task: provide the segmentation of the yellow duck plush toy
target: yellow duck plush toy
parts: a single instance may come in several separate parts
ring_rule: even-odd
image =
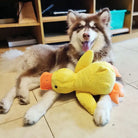
[[[113,68],[109,63],[105,62],[96,62],[92,63],[93,59],[93,52],[90,50],[88,50],[80,59],[77,64],[74,73],[72,70],[65,68],[60,69],[56,71],[53,73],[44,72],[41,76],[40,81],[40,88],[43,90],[47,90],[52,88],[55,92],[60,93],[65,93],[63,94],[69,93],[73,91],[76,91],[76,96],[81,105],[91,114],[95,114],[94,113],[96,106],[96,102],[93,96],[91,95],[100,95],[109,94],[113,89],[115,82],[115,80],[116,76]]]

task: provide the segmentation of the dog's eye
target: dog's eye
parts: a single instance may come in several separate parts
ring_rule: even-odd
[[[79,23],[78,28],[80,28],[84,27],[81,23],[80,25]]]
[[[97,33],[98,31],[98,27],[95,25],[94,25],[90,28],[96,31]]]
[[[97,27],[94,25],[90,27],[93,29],[95,29]]]
[[[58,88],[58,86],[56,85],[53,87]]]
[[[78,27],[81,28],[85,26],[86,24],[86,22],[82,20],[81,22],[80,20]]]

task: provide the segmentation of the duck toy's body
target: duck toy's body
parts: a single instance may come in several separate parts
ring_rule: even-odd
[[[72,70],[65,68],[60,69],[56,71],[53,73],[44,72],[41,77],[40,80],[40,86],[42,90],[45,90],[52,89],[58,93],[65,93],[63,94],[69,93],[73,91],[76,91],[76,96],[82,106],[91,114],[93,114],[95,110],[96,106],[96,102],[92,95],[100,95],[109,94],[113,89],[115,82],[116,75],[114,70],[112,66],[109,63],[105,62],[96,62],[92,63],[93,57],[93,52],[90,50],[89,50],[81,57],[77,64],[74,73]]]

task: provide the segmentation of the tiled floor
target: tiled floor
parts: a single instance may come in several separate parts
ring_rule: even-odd
[[[125,89],[126,93],[123,102],[113,108],[112,110],[110,123],[103,127],[97,127],[93,121],[93,117],[84,110],[77,102],[75,98],[74,94],[62,95],[56,102],[49,110],[44,117],[42,117],[38,123],[32,126],[24,127],[23,124],[23,117],[25,113],[33,104],[37,103],[37,101],[41,99],[40,93],[40,89],[37,89],[30,92],[30,99],[31,103],[27,106],[19,105],[17,98],[14,102],[10,111],[6,114],[0,116],[0,138],[54,138],[52,137],[59,138],[118,138],[138,138],[138,106],[137,108],[138,102],[138,61],[137,63],[138,57],[138,38],[130,40],[119,43],[115,43],[113,46],[115,57],[115,63],[118,68],[124,79],[125,85]],[[16,78],[16,73],[3,73],[5,74],[0,73],[0,100],[4,96],[7,91],[14,85]]]

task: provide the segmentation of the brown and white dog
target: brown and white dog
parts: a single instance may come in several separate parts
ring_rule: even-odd
[[[82,54],[89,49],[92,49],[94,52],[94,61],[103,60],[112,63],[111,52],[111,44],[109,30],[110,15],[108,7],[106,8],[95,14],[90,14],[78,13],[73,11],[69,11],[67,18],[67,22],[69,27],[68,32],[70,39],[70,43],[63,46],[58,47],[45,45],[36,45],[26,49],[24,53],[20,51],[16,50],[8,51],[1,56],[1,60],[0,69],[4,68],[4,71],[7,67],[8,71],[12,71],[16,70],[19,74],[16,84],[7,94],[0,102],[0,113],[7,113],[11,106],[15,97],[19,97],[19,104],[29,104],[29,90],[34,88],[39,87],[40,80],[40,75],[45,71],[52,72],[60,68],[66,67],[73,70],[77,62]],[[59,94],[51,90],[50,90],[44,94],[42,100],[41,100],[27,111],[24,117],[24,124],[34,124],[47,112],[48,108],[52,105],[59,95]],[[110,111],[112,107],[112,103],[109,95],[104,95],[100,97],[100,98],[97,104],[97,108],[96,108],[94,116],[94,120],[97,125],[104,125],[108,123],[110,119]]]

